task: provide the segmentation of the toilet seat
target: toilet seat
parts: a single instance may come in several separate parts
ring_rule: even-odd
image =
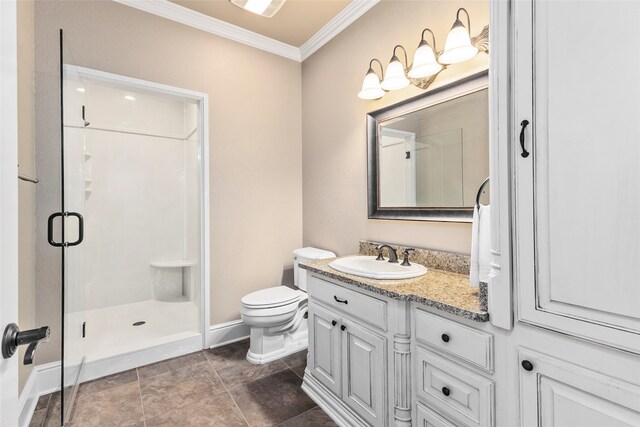
[[[241,300],[242,305],[247,308],[263,309],[274,308],[296,303],[299,301],[304,293],[302,291],[293,289],[285,286],[276,286],[274,287],[268,288],[253,292],[243,297]]]

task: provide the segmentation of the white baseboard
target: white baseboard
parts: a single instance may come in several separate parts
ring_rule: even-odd
[[[214,348],[242,340],[248,338],[250,335],[250,329],[241,319],[211,326],[207,338],[206,346],[209,348]]]
[[[19,427],[28,427],[35,409],[37,403],[40,396],[48,394],[59,390],[61,378],[60,361],[51,363],[40,365],[34,367],[24,387],[19,399]]]

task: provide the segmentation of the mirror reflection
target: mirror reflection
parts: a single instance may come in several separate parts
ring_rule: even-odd
[[[488,92],[487,88],[379,122],[377,132],[379,208],[458,208],[473,207],[477,190],[489,173]]]

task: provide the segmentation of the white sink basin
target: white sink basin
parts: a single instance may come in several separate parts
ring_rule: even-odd
[[[387,261],[377,261],[375,256],[350,256],[335,260],[328,265],[333,269],[345,273],[362,277],[382,280],[405,279],[414,278],[427,274],[427,268],[421,264],[411,263],[411,266],[403,266],[399,263],[391,263]]]

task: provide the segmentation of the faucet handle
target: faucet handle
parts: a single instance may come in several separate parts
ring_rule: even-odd
[[[382,253],[382,244],[373,242],[370,242],[369,245],[377,250],[377,256],[376,260],[379,261],[383,261],[385,260]]]
[[[405,248],[403,252],[403,262],[400,264],[403,266],[411,266],[410,262],[409,261],[409,253],[411,252],[415,252],[416,249],[414,248]]]

